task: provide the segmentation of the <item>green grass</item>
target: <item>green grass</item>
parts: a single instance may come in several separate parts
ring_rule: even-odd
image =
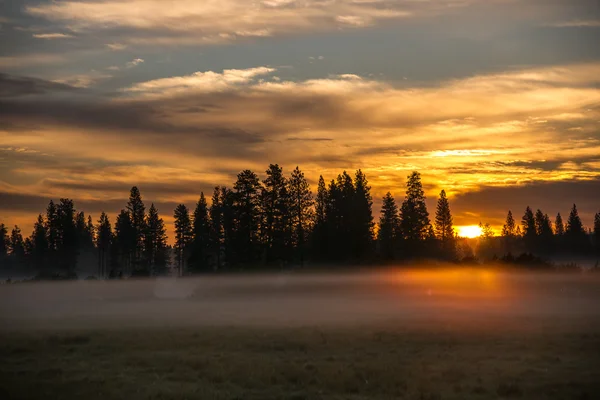
[[[535,399],[600,399],[600,329],[585,321],[574,323],[540,323],[525,329],[498,330],[447,326],[433,328],[389,326],[321,329],[317,328],[270,329],[222,328],[77,331],[0,332],[0,399],[11,399],[325,399],[493,399],[512,398]]]

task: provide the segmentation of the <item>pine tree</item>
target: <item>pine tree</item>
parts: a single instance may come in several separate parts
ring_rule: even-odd
[[[114,254],[111,254],[112,275],[132,274],[133,270],[133,259],[137,243],[134,229],[132,225],[130,212],[126,210],[121,210],[117,217],[115,225],[114,244]]]
[[[39,214],[30,239],[32,246],[31,254],[34,267],[38,272],[42,272],[44,275],[47,265],[47,260],[49,248],[47,236],[48,234],[46,226],[47,226],[43,216]]]
[[[58,267],[68,278],[76,277],[77,260],[79,253],[79,243],[77,229],[75,222],[75,218],[76,212],[73,201],[70,199],[61,198],[56,208],[58,227],[57,231],[58,235],[57,252]]]
[[[427,238],[428,228],[430,224],[429,215],[425,201],[426,200],[422,186],[420,173],[415,172],[408,176],[406,196],[401,207],[401,229],[403,238],[409,242],[416,243]]]
[[[239,256],[236,247],[237,224],[236,217],[236,194],[230,189],[226,187],[221,187],[220,202],[219,201],[222,218],[222,224],[223,240],[222,238],[223,253],[225,257],[225,265],[228,266],[235,264]]]
[[[557,236],[561,236],[564,235],[565,231],[565,230],[562,218],[560,213],[558,213],[555,220],[555,233]]]
[[[455,259],[456,255],[455,234],[453,226],[453,220],[445,190],[441,190],[437,205],[435,220],[435,236],[441,241],[441,251],[444,258]]]
[[[25,245],[21,230],[16,224],[11,232],[9,246],[11,255],[19,266],[23,266],[22,265],[25,255]]]
[[[327,225],[328,220],[327,216],[327,212],[329,208],[329,195],[325,181],[322,175],[319,178],[316,198],[315,203],[314,226],[310,235],[311,249],[312,257],[316,260],[323,261],[327,257],[329,245],[329,238],[328,233],[329,229]]]
[[[148,266],[142,266],[142,257],[144,250],[144,233],[146,229],[145,223],[146,219],[145,212],[145,206],[142,200],[139,189],[135,186],[130,189],[130,194],[126,209],[129,211],[131,223],[136,244],[133,252],[132,265],[133,269],[136,270],[136,274],[147,275],[151,272],[147,270]]]
[[[538,238],[537,245],[539,251],[546,252],[550,252],[554,250],[553,241],[553,233],[552,229],[551,222],[547,214],[544,214],[539,208],[535,215],[535,221],[536,233]]]
[[[297,166],[292,172],[288,184],[288,189],[290,200],[290,212],[291,224],[293,228],[293,243],[298,252],[300,260],[300,265],[303,266],[305,257],[305,246],[307,234],[310,230],[313,217],[313,207],[314,203],[309,185],[304,175]]]
[[[260,198],[261,184],[257,175],[253,172],[249,170],[245,170],[238,174],[234,187],[234,206],[236,227],[235,238],[235,247],[239,254],[239,261],[243,263],[255,263],[259,260],[261,246],[260,239],[261,206]]]
[[[400,223],[399,212],[395,200],[390,192],[387,192],[383,199],[379,223],[378,238],[381,254],[384,259],[390,260],[394,258],[395,253],[395,249],[400,231]]]
[[[143,235],[144,239],[144,244],[143,263],[145,267],[137,272],[140,274],[147,274],[152,276],[166,274],[168,264],[167,243],[167,237],[163,219],[159,216],[158,211],[152,202],[144,223],[145,231]]]
[[[528,205],[522,219],[521,223],[523,228],[522,230],[524,242],[526,247],[529,251],[533,251],[536,245],[537,241],[537,234],[535,222],[535,217],[531,209]]]
[[[506,221],[503,227],[502,232],[502,236],[506,238],[512,238],[516,236],[516,225],[511,210],[509,210],[507,216]]]
[[[6,227],[3,223],[0,223],[0,261],[4,260],[8,256],[8,252],[10,245],[10,240],[8,236],[8,231]]]
[[[568,220],[565,232],[565,236],[567,240],[567,244],[571,252],[584,252],[589,248],[588,238],[580,217],[579,217],[577,208],[575,204],[573,204]]]
[[[355,216],[351,219],[352,223],[352,240],[355,259],[363,259],[371,253],[372,249],[374,233],[374,225],[372,211],[372,197],[370,192],[371,188],[368,184],[368,181],[365,174],[360,169],[356,171],[354,181],[354,194],[352,215]]]
[[[595,214],[594,221],[594,227],[593,229],[597,252],[600,253],[600,212],[599,212]]]
[[[214,189],[209,212],[210,220],[209,242],[210,252],[215,258],[215,269],[217,270],[221,269],[221,261],[224,232],[223,225],[223,209],[221,201],[221,188],[217,185]]]
[[[290,257],[289,250],[291,246],[291,240],[292,232],[291,228],[290,201],[290,197],[288,191],[287,181],[283,175],[283,169],[276,164],[271,164],[266,172],[267,177],[263,182],[261,193],[261,208],[263,213],[262,228],[263,243],[265,247],[266,263],[287,261]]]
[[[174,212],[175,243],[174,247],[177,266],[180,275],[183,275],[187,265],[187,260],[189,248],[193,237],[192,224],[188,209],[184,204],[179,204],[176,208]]]
[[[106,278],[108,275],[108,270],[110,263],[110,251],[113,239],[112,227],[109,219],[106,213],[102,211],[96,230],[96,244],[98,251],[99,274],[101,278]]]
[[[209,268],[209,257],[211,249],[211,230],[212,226],[209,217],[209,210],[207,202],[203,192],[202,192],[193,214],[192,241],[190,260],[190,269],[196,271],[207,271]]]

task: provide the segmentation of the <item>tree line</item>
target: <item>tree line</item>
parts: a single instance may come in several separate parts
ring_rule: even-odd
[[[405,197],[399,206],[390,192],[384,196],[378,224],[373,219],[371,190],[366,176],[359,168],[353,176],[345,171],[328,182],[321,176],[314,196],[303,172],[297,167],[286,177],[280,165],[270,164],[263,180],[250,170],[240,172],[232,187],[216,186],[209,203],[203,192],[193,210],[181,203],[174,209],[174,245],[169,247],[164,221],[153,203],[147,210],[137,186],[132,188],[125,208],[121,210],[113,224],[103,211],[95,224],[92,217],[77,211],[71,199],[50,200],[45,213],[39,215],[30,236],[24,239],[18,225],[9,232],[4,224],[0,224],[0,264],[8,270],[22,269],[36,272],[41,277],[75,277],[80,265],[97,265],[98,275],[103,278],[127,276],[154,276],[167,273],[173,268],[181,274],[237,269],[253,269],[293,265],[354,263],[422,258],[457,261],[475,258],[469,242],[458,237],[455,231],[449,201],[444,190],[440,192],[433,222],[429,217],[420,174],[414,171],[407,177]],[[595,215],[593,233],[584,229],[575,204],[565,225],[559,213],[553,224],[547,214],[527,207],[519,226],[509,210],[501,237],[496,238],[489,224],[481,224],[480,254],[495,255],[515,252],[589,254],[600,251],[600,212]]]

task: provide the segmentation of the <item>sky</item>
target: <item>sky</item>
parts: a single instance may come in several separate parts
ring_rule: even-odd
[[[315,191],[320,173],[328,181],[344,170],[363,169],[371,183],[376,221],[382,197],[389,190],[401,203],[408,173],[420,170],[432,215],[440,189],[448,192],[456,226],[487,222],[499,230],[509,208],[519,220],[526,206],[566,217],[575,202],[587,228],[600,208],[600,6],[599,0],[200,0],[90,0],[78,1],[0,0],[0,222],[19,225],[28,235],[37,214],[44,211],[49,199],[74,198],[76,207],[97,219],[102,210],[112,217],[125,206],[130,187],[137,184],[147,205],[154,201],[170,229],[175,205],[182,202],[192,208],[202,190],[209,197],[215,184],[231,186],[240,170],[251,169],[263,177],[269,163],[278,163],[289,173],[297,165],[305,172]]]

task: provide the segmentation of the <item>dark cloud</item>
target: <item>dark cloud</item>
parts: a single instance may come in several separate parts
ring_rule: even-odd
[[[187,181],[165,182],[159,182],[129,183],[105,181],[100,182],[88,181],[82,181],[76,182],[47,179],[43,181],[44,186],[54,189],[66,189],[70,191],[80,190],[86,193],[94,192],[107,193],[120,193],[124,195],[128,193],[132,186],[136,185],[144,193],[160,196],[171,195],[192,195],[197,194],[199,197],[201,190],[206,193],[219,183],[208,181]]]
[[[45,94],[53,92],[66,92],[77,91],[81,89],[68,85],[36,78],[15,76],[3,73],[0,72],[0,98],[9,98],[30,95],[34,95]]]
[[[489,219],[500,221],[504,219],[508,210],[511,210],[518,220],[528,205],[535,210],[540,209],[554,218],[559,211],[566,218],[573,204],[577,204],[578,209],[584,223],[589,227],[593,222],[593,217],[596,212],[600,212],[600,179],[593,180],[575,180],[548,182],[535,182],[518,186],[490,187],[483,187],[479,190],[459,195],[452,200],[452,209],[454,213],[464,214],[479,210]]]

